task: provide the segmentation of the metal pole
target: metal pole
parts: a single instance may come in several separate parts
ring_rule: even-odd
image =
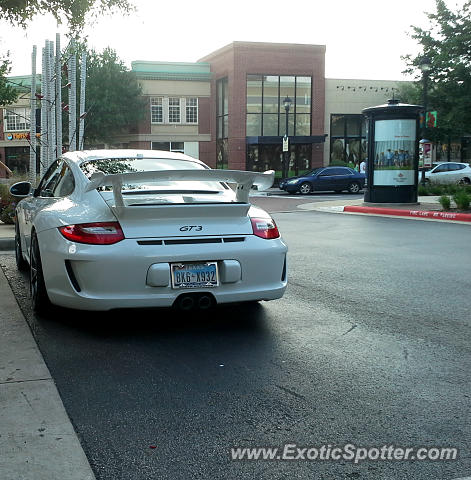
[[[423,141],[426,139],[427,125],[426,126],[427,118],[427,96],[428,90],[427,92],[428,82],[428,72],[423,70],[423,96],[424,112],[423,119],[422,136]],[[422,146],[422,161],[423,163],[421,173],[421,183],[424,187],[426,183],[425,178],[425,173],[426,169],[425,164],[425,148],[423,143]]]
[[[284,158],[282,175],[283,179],[287,177],[288,176],[289,164],[289,145],[288,147],[288,151],[284,152],[283,151]],[[289,105],[285,105],[286,120],[285,123],[285,137],[288,138],[288,133],[289,124],[288,120],[289,112]]]
[[[56,116],[55,107],[56,95],[54,73],[54,42],[49,41],[49,49],[48,53],[49,63],[48,65],[49,69],[48,73],[49,79],[48,77],[49,84],[48,88],[49,96],[49,131],[50,135],[49,148],[49,159],[48,166],[50,166],[55,160],[57,156],[56,153]]]
[[[41,124],[40,141],[41,145],[40,152],[40,173],[41,177],[45,172],[47,167],[47,126],[46,91],[47,87],[46,74],[46,49],[42,47],[42,63],[41,86]]]
[[[69,151],[74,151],[77,149],[76,142],[76,129],[77,125],[76,116],[76,63],[75,44],[74,40],[71,40],[71,49],[72,53],[69,59],[68,72],[69,77],[68,82],[70,83],[69,98]]]
[[[30,148],[29,171],[29,176],[30,182],[34,187],[36,184],[36,62],[37,48],[34,44],[32,54],[32,73],[30,97]]]
[[[79,130],[79,136],[78,149],[83,150],[84,127],[85,117],[85,103],[86,81],[86,62],[87,58],[86,51],[82,53],[81,65],[80,88],[80,105]]]
[[[56,52],[55,75],[56,97],[55,109],[56,119],[56,155],[57,157],[61,156],[62,152],[62,92],[61,71],[62,73],[61,64],[61,57],[60,38],[60,34],[56,33]]]

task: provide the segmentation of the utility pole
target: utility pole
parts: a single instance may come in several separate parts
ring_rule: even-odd
[[[30,96],[30,148],[29,171],[29,177],[31,185],[36,185],[36,112],[36,64],[37,48],[34,44],[32,54],[32,72]]]
[[[61,72],[62,74],[61,61],[60,36],[57,32],[56,37],[56,47],[55,70],[55,88],[56,92],[55,103],[56,127],[56,157],[59,157],[62,153],[62,89]]]
[[[76,111],[76,64],[75,41],[72,39],[70,44],[72,53],[70,56],[68,64],[68,82],[70,83],[69,98],[69,151],[73,151],[77,150],[77,141],[76,130],[77,126]]]
[[[40,152],[40,173],[41,177],[45,172],[47,168],[47,154],[48,150],[47,145],[47,129],[46,90],[47,86],[46,77],[46,55],[45,53],[46,49],[42,47],[42,62],[41,85],[41,124],[40,141],[41,145]]]
[[[80,88],[80,94],[79,127],[79,136],[78,149],[83,151],[84,125],[86,113],[85,110],[85,103],[86,81],[86,64],[87,58],[86,51],[82,53],[81,65]]]

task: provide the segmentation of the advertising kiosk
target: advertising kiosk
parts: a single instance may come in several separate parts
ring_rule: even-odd
[[[388,104],[366,108],[361,112],[367,117],[368,133],[367,187],[363,201],[373,203],[417,203],[417,188],[419,151],[417,137],[419,130],[419,114],[424,107],[417,105],[401,104],[398,99],[388,100]]]

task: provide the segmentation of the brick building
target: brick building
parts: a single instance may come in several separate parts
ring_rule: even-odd
[[[281,170],[282,139],[286,129],[286,114],[282,101],[288,96],[291,100],[291,107],[288,113],[288,123],[290,143],[290,168],[294,171],[322,164],[324,136],[325,46],[242,42],[235,42],[199,60],[211,64],[211,105],[210,112],[211,140],[204,148],[204,156],[211,165],[220,168],[229,168],[262,171],[268,169]]]
[[[366,107],[385,103],[394,93],[397,97],[401,82],[381,80],[325,79],[325,46],[244,42],[234,42],[193,63],[132,61],[132,71],[136,74],[147,102],[146,115],[143,121],[124,135],[117,135],[112,147],[154,149],[182,152],[200,159],[214,168],[244,169],[258,171],[273,169],[281,176],[282,142],[288,119],[289,153],[289,174],[298,174],[308,169],[335,161],[358,163],[365,154],[366,132],[361,111]],[[28,93],[31,76],[11,77],[12,84],[22,84],[21,95],[17,103],[0,109],[0,177],[4,177],[8,171],[5,166],[19,174],[25,174],[29,164],[29,104]],[[470,161],[471,148],[461,148],[471,143],[468,137],[447,145],[446,160]],[[287,96],[292,102],[287,116],[283,105]]]

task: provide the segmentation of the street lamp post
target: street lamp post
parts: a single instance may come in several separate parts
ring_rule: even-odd
[[[424,110],[422,132],[422,138],[424,141],[426,137],[427,125],[426,126],[427,119],[427,108],[428,78],[428,74],[431,68],[431,60],[426,56],[421,57],[420,70],[422,71],[423,83],[423,100]],[[422,160],[423,162],[421,172],[421,181],[422,185],[425,185],[425,152],[423,146],[422,151]]]
[[[283,101],[286,117],[285,127],[284,146],[283,151],[282,174],[283,179],[287,177],[289,168],[289,154],[288,135],[288,131],[289,125],[288,121],[289,113],[292,103],[291,97],[286,96]]]

